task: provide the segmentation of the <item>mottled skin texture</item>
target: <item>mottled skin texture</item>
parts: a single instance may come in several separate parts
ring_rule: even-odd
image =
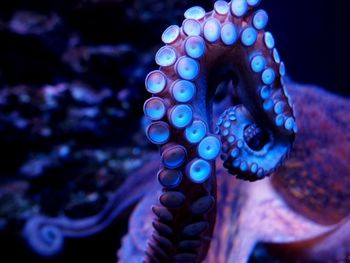
[[[350,101],[311,86],[301,86],[289,83],[288,90],[295,105],[299,131],[291,156],[281,168],[269,178],[253,183],[240,181],[227,175],[221,161],[217,161],[217,203],[216,222],[213,236],[205,262],[246,262],[256,242],[270,243],[278,251],[284,262],[344,262],[350,254],[350,226],[348,215],[350,198],[348,192],[350,165],[350,136],[348,131],[350,127]],[[156,190],[160,188],[155,181],[155,190],[145,196],[131,216],[128,235],[124,239],[123,245],[118,253],[120,262],[139,262],[143,257],[147,240],[152,232],[151,222],[154,216],[149,208],[157,199]],[[154,174],[150,173],[143,174],[140,170],[139,176],[154,178]],[[158,169],[157,158],[154,162],[154,172]]]
[[[296,138],[295,144],[289,160],[278,172],[272,182],[292,208],[321,224],[334,224],[347,216],[350,210],[350,194],[349,190],[350,184],[349,168],[350,152],[350,148],[348,143],[350,140],[349,122],[350,124],[349,104],[349,100],[343,99],[328,95],[324,92],[319,91],[319,96],[313,96],[313,89],[308,89],[299,95],[292,97],[297,105],[318,105],[322,107],[322,111],[316,107],[308,107],[302,106],[296,107],[298,122],[301,123],[300,128],[300,133]],[[323,213],[322,217],[318,216]]]

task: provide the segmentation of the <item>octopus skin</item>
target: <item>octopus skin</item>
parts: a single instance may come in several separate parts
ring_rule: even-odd
[[[184,13],[185,19],[180,27],[173,25],[167,28],[161,37],[165,45],[158,50],[155,59],[160,68],[148,74],[145,82],[146,88],[153,96],[144,103],[145,116],[152,121],[146,131],[149,140],[160,147],[161,166],[157,174],[158,180],[162,187],[162,193],[152,207],[155,217],[152,223],[156,233],[149,239],[144,262],[163,262],[202,261],[206,255],[214,229],[216,216],[216,170],[215,161],[220,154],[228,171],[240,178],[251,181],[261,179],[275,171],[286,158],[291,148],[297,128],[290,99],[285,91],[284,81],[285,67],[278,54],[272,34],[264,30],[269,19],[266,11],[256,9],[260,1],[232,0],[232,2],[216,1],[213,11],[206,13],[204,9],[198,6],[192,7]],[[219,116],[214,129],[213,118],[213,101],[217,88],[223,82],[232,88],[230,92],[236,100]]]
[[[156,61],[161,68],[150,73],[146,79],[146,88],[153,96],[144,103],[145,116],[152,122],[146,132],[149,140],[159,146],[161,155],[155,154],[143,168],[131,175],[127,181],[114,195],[103,210],[95,216],[81,220],[37,216],[27,221],[23,234],[29,246],[42,256],[54,256],[63,249],[65,238],[79,238],[95,234],[107,228],[126,209],[142,199],[130,218],[128,234],[124,237],[122,247],[118,252],[118,262],[247,262],[251,251],[258,242],[268,243],[277,250],[285,262],[344,262],[349,259],[350,249],[348,214],[350,199],[347,193],[350,155],[349,150],[349,101],[314,88],[297,86],[284,81],[285,68],[274,45],[272,34],[264,31],[268,18],[266,11],[256,9],[260,1],[252,0],[233,0],[232,2],[216,1],[213,11],[206,13],[201,7],[193,7],[185,12],[185,19],[181,27],[173,25],[166,29],[162,37],[165,46],[156,53]],[[219,92],[226,94],[225,100],[217,105],[212,102]],[[227,172],[233,174],[242,181],[227,176]],[[159,182],[153,180],[156,174]]]
[[[216,222],[208,251],[201,261],[210,263],[215,262],[221,263],[230,262],[240,263],[247,262],[256,244],[265,242],[278,256],[282,262],[318,262],[323,263],[350,262],[350,222],[349,218],[350,198],[348,191],[350,184],[350,135],[348,131],[350,127],[350,100],[330,93],[313,86],[304,86],[287,82],[286,88],[295,107],[299,130],[290,156],[281,167],[268,178],[253,183],[235,179],[228,176],[222,165],[222,161],[217,160],[217,171]],[[161,186],[156,181],[135,209],[129,220],[129,233],[124,237],[122,246],[118,253],[118,262],[142,262],[147,246],[147,242],[154,233],[152,222],[156,217],[150,208],[156,202],[163,191]],[[159,158],[156,153],[153,158],[153,171],[149,170],[145,173],[141,170],[134,175],[152,180],[158,169]],[[199,245],[194,240],[191,245]],[[164,260],[159,262],[174,262]]]

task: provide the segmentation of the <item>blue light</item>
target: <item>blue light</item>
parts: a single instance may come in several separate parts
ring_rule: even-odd
[[[240,150],[238,148],[234,148],[231,152],[231,156],[234,158],[237,158],[239,156]]]
[[[238,118],[235,117],[237,116],[231,115],[229,116],[229,120],[234,121]]]
[[[255,174],[256,172],[257,174],[258,166],[256,163],[253,163],[251,166],[250,171],[251,169],[251,172]]]
[[[276,103],[274,107],[274,112],[277,114],[281,114],[283,112],[285,104],[283,101],[280,101]]]
[[[219,155],[221,148],[221,143],[219,139],[217,137],[213,136],[210,136],[206,137],[199,143],[198,148],[198,153],[201,158],[208,160],[213,160]]]
[[[240,165],[240,170],[243,171],[243,172],[248,170],[248,165],[246,161],[242,161]]]
[[[185,50],[187,55],[193,58],[198,59],[202,57],[204,55],[205,51],[205,44],[204,39],[198,36],[191,36],[187,38],[185,42]]]
[[[176,25],[171,25],[164,31],[161,38],[162,40],[165,44],[170,44],[172,43],[179,37],[180,33],[180,28]]]
[[[178,128],[183,128],[189,125],[192,121],[193,113],[191,107],[187,105],[183,104],[173,107],[173,108],[171,111],[170,116],[170,120],[173,125]]]
[[[180,57],[176,65],[176,70],[179,76],[184,79],[188,80],[192,80],[196,78],[199,73],[199,63],[195,60],[191,58],[187,57]]]
[[[220,24],[218,20],[214,18],[209,18],[205,23],[203,28],[204,34],[205,39],[210,42],[214,42],[218,40],[220,37],[220,33],[221,29]]]
[[[258,10],[254,16],[253,21],[253,23],[254,27],[259,30],[264,29],[268,22],[268,15],[265,10],[259,10],[259,12]]]
[[[251,61],[251,68],[255,73],[259,73],[260,72],[264,69],[266,65],[266,61],[264,57],[260,55],[258,55],[254,57],[253,58]]]
[[[219,0],[215,2],[214,6],[214,10],[220,15],[225,15],[227,14],[229,10],[229,6],[227,2],[220,0]]]
[[[296,122],[294,122],[293,131],[294,133],[298,133],[298,127]]]
[[[270,32],[266,32],[265,35],[264,39],[265,41],[265,45],[268,47],[266,48],[272,49],[274,47],[275,43],[274,39],[271,33]]]
[[[202,7],[198,6],[193,6],[195,7],[192,7],[187,10],[186,10],[184,14],[185,18],[190,18],[198,20],[202,19],[205,15],[206,13],[204,9]]]
[[[241,161],[239,159],[236,159],[232,162],[232,166],[238,168],[240,165]]]
[[[272,68],[267,68],[267,69],[263,71],[262,76],[262,80],[265,85],[269,85],[273,83],[275,79],[275,73]]]
[[[206,126],[204,122],[199,120],[195,120],[190,126],[186,128],[185,132],[185,136],[187,140],[191,143],[197,143],[203,139],[207,131],[207,130]]]
[[[195,85],[191,82],[186,80],[179,80],[174,82],[171,89],[173,97],[174,97],[177,102],[184,102],[182,103],[188,102],[192,99],[196,91]]]
[[[201,32],[201,25],[197,20],[191,19],[185,19],[182,26],[184,33],[189,36],[199,36]]]
[[[202,183],[206,181],[209,177],[212,169],[210,164],[206,161],[202,159],[196,159],[190,163],[188,169],[187,168],[187,173],[191,181],[195,183]]]
[[[232,0],[231,7],[231,12],[238,17],[240,17],[244,15],[246,13],[248,9],[248,5],[246,0]]]
[[[293,117],[289,117],[285,122],[284,127],[288,130],[292,130],[295,124],[294,118]]]
[[[161,48],[160,48],[156,54],[155,59],[156,63],[160,66],[166,67],[174,64],[176,60],[176,54],[175,49],[169,46],[165,46]]]
[[[281,62],[279,54],[276,48],[273,49],[273,54],[274,60],[276,63],[280,63]]]
[[[283,114],[279,114],[275,119],[275,124],[278,126],[282,126],[284,123],[284,116]]]
[[[259,4],[260,0],[247,0],[248,5],[253,6],[255,6]]]
[[[251,27],[247,27],[243,32],[241,36],[241,40],[244,45],[247,46],[251,46],[256,43],[257,37],[257,33],[255,29]]]
[[[148,138],[152,143],[157,144],[163,144],[167,142],[170,136],[170,132],[169,125],[166,123],[162,121],[157,121],[159,122],[155,122],[149,125],[146,131],[146,134]]]
[[[233,45],[237,40],[237,32],[235,27],[233,23],[229,22],[225,24],[224,24],[221,29],[221,38],[224,44],[227,45]]]
[[[232,144],[233,143],[235,142],[235,136],[232,135],[228,137],[228,142]]]
[[[163,91],[166,85],[166,79],[164,75],[161,71],[157,70],[150,72],[147,76],[145,80],[145,85],[148,92],[155,94],[159,93]]]
[[[284,76],[286,72],[285,68],[285,64],[282,62],[281,62],[279,70],[280,75],[283,76]]]
[[[261,88],[260,94],[261,98],[265,100],[266,99],[270,98],[270,97],[272,93],[271,87],[269,86],[265,86]]]
[[[265,100],[263,104],[263,107],[265,111],[268,111],[272,109],[273,107],[273,101],[270,99],[266,100]]]
[[[156,97],[155,97],[148,99],[144,104],[144,112],[147,117],[152,120],[158,120],[162,118],[165,114],[165,110],[166,111],[163,99]]]
[[[221,125],[223,122],[223,118],[220,116],[217,121],[216,124],[216,126],[221,126]]]

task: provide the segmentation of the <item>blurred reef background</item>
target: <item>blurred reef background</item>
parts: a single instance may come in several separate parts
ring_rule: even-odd
[[[147,152],[156,150],[147,141],[143,132],[142,106],[145,99],[144,79],[146,74],[156,68],[153,55],[161,45],[160,37],[164,29],[171,24],[179,24],[186,9],[194,5],[199,5],[210,11],[214,1],[156,0],[0,0],[0,232],[1,262],[23,260],[27,262],[69,262],[95,259],[101,262],[114,262],[121,236],[127,231],[127,212],[106,230],[89,238],[68,240],[63,253],[53,258],[40,258],[28,248],[22,238],[22,227],[28,219],[38,214],[54,217],[63,215],[70,218],[77,219],[95,215],[100,211],[114,192],[134,169],[140,168],[147,159]],[[316,84],[346,96],[350,95],[350,76],[348,69],[350,40],[346,35],[350,33],[350,18],[340,4],[331,4],[327,1],[281,1],[263,0],[262,5],[270,15],[269,29],[274,33],[280,53],[286,63],[289,76],[297,82]],[[263,248],[258,248],[251,262],[274,262]]]

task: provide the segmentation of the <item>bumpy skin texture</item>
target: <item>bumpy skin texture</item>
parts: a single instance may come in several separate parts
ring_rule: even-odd
[[[207,262],[246,262],[252,248],[257,241],[271,243],[284,262],[348,262],[350,253],[349,222],[349,207],[350,197],[348,193],[350,166],[350,149],[349,120],[350,101],[312,86],[289,85],[288,90],[295,106],[299,130],[290,158],[282,166],[271,178],[262,182],[247,185],[241,182],[219,181],[223,177],[218,177],[218,205],[217,222],[210,251],[207,257]],[[220,261],[213,260],[219,255]]]
[[[319,96],[314,96],[315,90],[311,87],[298,96],[293,97],[293,101],[298,105],[324,105],[322,112],[318,107],[307,107],[303,106],[296,109],[297,116],[300,123],[307,123],[308,125],[301,126],[288,162],[278,170],[277,174],[273,179],[273,183],[287,201],[289,205],[298,212],[321,224],[331,225],[338,222],[346,217],[350,210],[350,180],[349,171],[350,149],[349,144],[350,138],[349,125],[350,121],[349,106],[349,100],[330,95],[323,91],[318,91]],[[318,216],[322,213],[324,213],[322,217]]]
[[[145,258],[145,262],[170,262],[185,261],[198,262],[203,260],[207,253],[215,224],[216,206],[216,172],[215,161],[220,154],[228,171],[240,178],[251,181],[261,179],[275,171],[288,155],[297,128],[290,99],[285,91],[283,76],[285,72],[284,66],[279,57],[272,34],[264,31],[268,18],[266,11],[255,9],[260,1],[232,0],[232,2],[216,1],[213,11],[207,13],[199,6],[191,8],[184,13],[185,19],[181,27],[172,25],[163,32],[162,39],[165,44],[156,54],[155,61],[161,68],[148,74],[146,78],[146,89],[154,95],[144,103],[144,113],[152,122],[145,131],[149,140],[160,147],[161,167],[157,174],[162,190],[152,209],[156,216],[153,220],[154,234],[149,240]],[[232,96],[236,97],[236,103],[230,105],[217,120],[215,130],[212,119],[212,102],[218,85],[226,81],[228,86],[234,87]]]
[[[347,193],[349,182],[350,165],[348,161],[350,157],[349,115],[350,107],[350,100],[334,95],[312,86],[303,86],[287,83],[287,88],[295,105],[299,131],[291,156],[280,169],[269,178],[253,183],[241,181],[228,176],[218,160],[217,165],[217,210],[215,227],[209,250],[203,262],[247,262],[251,252],[257,242],[264,242],[272,244],[284,262],[348,262],[350,254],[350,234],[349,207],[350,197]],[[147,240],[153,233],[152,221],[155,216],[149,208],[157,199],[156,192],[161,193],[161,187],[154,182],[154,187],[139,204],[130,219],[129,232],[124,238],[122,247],[118,253],[119,262],[140,262],[147,247]],[[151,180],[158,168],[158,157],[154,155],[153,169],[145,173],[141,171],[137,175]],[[309,186],[309,192],[304,190]],[[329,166],[333,169],[325,168]]]

